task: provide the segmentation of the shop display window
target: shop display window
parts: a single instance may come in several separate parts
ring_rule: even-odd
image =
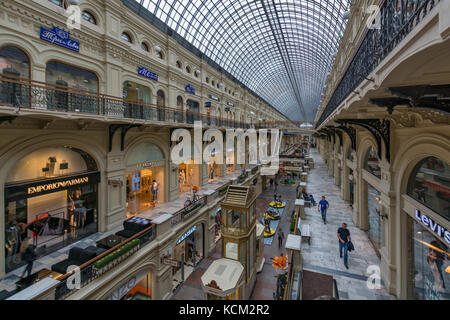
[[[417,222],[413,221],[412,250],[412,259],[411,263],[412,269],[410,275],[410,282],[412,289],[412,296],[408,298],[422,300],[450,300],[450,252],[449,247],[439,240],[430,232]]]
[[[10,172],[5,188],[5,256],[6,272],[10,272],[26,264],[23,253],[32,245],[37,258],[49,254],[96,232],[97,232],[98,186],[100,175],[94,160],[86,153],[75,148],[65,147],[45,148],[34,152],[22,158]]]
[[[380,179],[381,177],[381,170],[379,166],[379,160],[377,152],[371,146],[366,155],[364,164],[364,168],[369,172],[375,176]]]
[[[427,157],[418,163],[414,169],[409,180],[407,194],[423,204],[448,220],[450,220],[450,165],[440,159],[433,157]]]

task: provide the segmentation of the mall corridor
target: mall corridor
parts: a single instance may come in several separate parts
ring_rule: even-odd
[[[307,187],[308,193],[313,195],[317,202],[323,194],[331,205],[327,215],[327,222],[325,226],[316,207],[305,208],[307,218],[303,221],[311,226],[311,245],[303,240],[302,246],[303,266],[304,270],[331,275],[337,282],[340,300],[378,300],[395,299],[392,295],[388,294],[382,283],[380,289],[368,289],[367,281],[370,274],[366,274],[368,266],[379,266],[380,262],[366,232],[355,227],[351,219],[352,210],[348,203],[341,199],[339,187],[335,186],[332,177],[328,176],[327,166],[318,154],[316,149],[311,149],[311,155],[315,162],[315,169],[310,170]],[[286,238],[289,233],[290,217],[294,209],[295,187],[290,185],[286,186],[279,184],[277,191],[287,203],[280,222],[273,239],[272,244],[266,244],[264,250],[265,263],[262,272],[258,273],[254,290],[251,296],[252,300],[273,300],[273,294],[276,290],[277,275],[275,269],[272,265],[271,258],[285,252],[284,244],[281,250],[278,246],[278,233],[282,230]],[[214,255],[202,261],[191,275],[176,291],[173,298],[177,300],[192,299],[204,299],[201,284],[201,277],[211,263],[221,257],[221,241],[219,241]],[[344,267],[343,260],[339,256],[338,249],[337,230],[343,222],[347,222],[355,248],[354,252],[349,253],[349,270]],[[261,219],[265,209],[273,198],[274,189],[268,185],[267,189],[261,193],[256,202],[258,219]]]
[[[394,299],[387,292],[384,287],[374,290],[367,288],[367,280],[370,274],[366,274],[367,268],[372,265],[379,266],[380,262],[366,232],[355,227],[352,218],[352,209],[347,201],[342,200],[339,187],[334,184],[333,178],[329,176],[327,166],[314,148],[310,151],[315,163],[315,168],[309,172],[307,188],[308,194],[312,194],[317,203],[324,194],[330,205],[327,215],[327,225],[323,223],[321,216],[316,207],[305,209],[307,218],[304,222],[311,225],[311,246],[303,242],[302,250],[304,269],[331,275],[336,279],[339,292],[339,299],[343,300],[388,299]],[[348,258],[349,270],[345,268],[343,261],[339,256],[338,247],[337,231],[343,222],[347,223],[355,249],[355,251],[350,253]]]

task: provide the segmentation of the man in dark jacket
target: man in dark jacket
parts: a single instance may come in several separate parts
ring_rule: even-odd
[[[27,264],[27,265],[23,272],[21,277],[24,278],[25,273],[27,272],[27,277],[31,275],[32,273],[33,264],[36,259],[36,253],[35,248],[37,248],[33,245],[28,245],[28,246],[24,252],[22,254],[22,260],[28,263]]]
[[[348,265],[348,244],[351,239],[350,232],[347,228],[347,224],[343,223],[341,228],[339,228],[337,232],[337,236],[339,240],[339,251],[341,259],[342,257],[342,248],[344,251],[344,264],[347,269],[349,268]]]

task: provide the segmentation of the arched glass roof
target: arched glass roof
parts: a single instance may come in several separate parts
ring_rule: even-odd
[[[345,29],[345,22],[342,16],[348,6],[349,0],[135,0],[144,8],[222,68],[233,76],[290,119],[296,121],[314,121],[327,75],[331,68],[339,40]]]

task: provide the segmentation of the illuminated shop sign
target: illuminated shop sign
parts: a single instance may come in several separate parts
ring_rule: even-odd
[[[190,229],[184,234],[183,235],[177,242],[176,245],[180,244],[183,241],[190,235],[194,232],[196,231],[197,227],[198,226],[195,226]]]
[[[145,77],[153,80],[158,81],[158,75],[150,71],[147,68],[143,67],[138,67],[138,74]]]
[[[194,94],[195,96],[195,88],[193,88],[191,84],[188,84],[187,86],[186,84],[185,91],[191,94]]]
[[[225,103],[229,106],[234,107],[234,104],[230,102]]]
[[[426,215],[421,213],[420,210],[415,209],[415,216],[418,221],[422,224],[430,229],[441,238],[445,240],[447,244],[450,244],[450,231],[445,228],[431,218]]]
[[[210,94],[207,96],[211,99],[215,100],[216,101],[220,101],[220,98]]]
[[[161,161],[153,161],[141,162],[143,163],[136,164],[136,168],[139,169],[150,168],[157,167],[165,165],[165,161],[163,160],[159,160]]]
[[[210,108],[211,106],[211,102],[205,102],[205,108]]]
[[[44,179],[37,181],[32,181],[28,182],[5,184],[5,196],[8,201],[14,201],[61,191],[76,187],[80,187],[84,185],[89,185],[98,184],[100,181],[100,173],[98,172],[87,173],[61,177],[57,178]]]
[[[89,181],[89,177],[82,177],[84,178],[80,178],[74,179],[58,182],[51,183],[37,186],[29,187],[27,193],[29,194],[40,193],[43,191],[51,191],[72,186],[83,184],[87,184]]]
[[[43,40],[54,44],[71,50],[79,53],[79,42],[70,38],[69,32],[63,30],[53,26],[53,31],[47,29],[43,27],[40,27],[40,38]]]

